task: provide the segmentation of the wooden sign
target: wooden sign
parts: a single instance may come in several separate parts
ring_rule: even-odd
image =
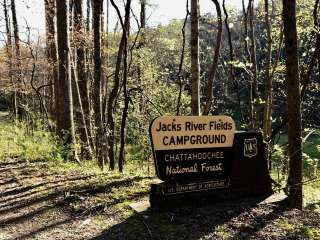
[[[154,155],[157,176],[164,181],[184,181],[213,180],[226,180],[230,174],[231,168],[232,148],[236,129],[235,124],[232,118],[225,116],[165,116],[154,119],[150,127],[150,132]]]
[[[178,207],[184,205],[204,204],[213,202],[246,197],[256,197],[260,196],[267,197],[272,194],[271,180],[268,168],[268,162],[266,156],[266,146],[261,132],[256,132],[252,131],[248,132],[243,131],[235,133],[232,147],[221,147],[218,142],[214,147],[178,149],[162,149],[160,144],[160,150],[154,149],[155,162],[158,176],[164,181],[160,183],[151,184],[150,199],[151,207],[155,209],[165,209],[169,207]],[[157,135],[157,131],[152,137],[152,140],[158,136],[164,137],[167,135]],[[202,136],[200,132],[205,130],[200,130],[194,134]],[[222,130],[221,132],[214,132],[211,134],[224,134]],[[154,122],[159,124],[161,117]],[[184,125],[184,123],[175,118],[176,121]]]

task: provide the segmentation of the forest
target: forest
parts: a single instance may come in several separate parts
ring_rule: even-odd
[[[177,18],[156,26],[149,24],[150,15],[157,7],[153,0],[42,0],[44,18],[37,21],[45,23],[45,32],[36,31],[28,22],[28,16],[20,16],[16,4],[28,4],[28,0],[0,0],[0,212],[0,240],[5,239],[320,239],[320,0],[242,0],[240,9],[231,7],[230,0],[211,0],[208,12],[201,11],[202,0],[183,0],[185,19]],[[147,202],[151,184],[158,183],[150,134],[152,120],[162,116],[221,116],[229,116],[234,120],[237,132],[261,132],[266,150],[266,160],[275,200],[256,203],[251,199],[216,203],[206,206],[188,206],[157,212],[149,209],[140,212],[130,205],[137,202]],[[40,8],[29,4],[29,8]]]

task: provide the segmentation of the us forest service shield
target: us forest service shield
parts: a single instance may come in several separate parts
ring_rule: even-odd
[[[250,139],[245,139],[244,142],[244,156],[250,158],[254,157],[258,155],[258,142],[256,138],[252,138]]]

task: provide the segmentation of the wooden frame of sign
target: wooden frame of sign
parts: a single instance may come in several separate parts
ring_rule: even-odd
[[[212,200],[227,199],[243,196],[269,195],[272,193],[271,184],[266,156],[265,144],[263,143],[262,134],[258,132],[236,132],[236,128],[233,119],[227,116],[164,116],[155,119],[150,126],[150,133],[157,176],[164,182],[151,185],[150,202],[152,207],[157,208],[170,206],[183,203],[199,203],[203,200],[212,202]]]

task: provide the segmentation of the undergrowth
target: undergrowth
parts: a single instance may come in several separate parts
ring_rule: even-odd
[[[101,170],[95,160],[88,160],[82,161],[81,165],[71,161],[65,161],[66,157],[68,154],[55,135],[42,129],[41,124],[36,125],[33,129],[23,122],[6,120],[0,122],[0,132],[1,136],[0,145],[0,162],[10,161],[10,159],[19,159],[19,161],[35,162],[36,161],[47,162],[51,170],[57,172],[85,174],[102,174]],[[120,174],[116,170],[112,174],[116,177],[120,175],[124,177],[129,176],[137,176],[150,177],[154,176],[154,172],[151,161],[147,163],[133,157],[134,153],[130,152],[131,147],[128,147],[129,150],[126,155],[127,160],[125,164],[124,172]],[[109,172],[108,166],[107,164],[104,172]]]
[[[26,123],[16,121],[16,122],[5,121],[0,123],[1,124],[0,133],[1,137],[0,146],[0,161],[5,161],[9,159],[15,158],[19,158],[19,160],[23,160],[31,162],[40,160],[47,161],[62,162],[62,147],[59,145],[57,139],[53,135],[46,131],[44,131],[39,127],[35,127],[35,129],[32,129],[25,124]]]
[[[320,136],[318,132],[314,130],[311,135],[309,130],[308,130],[303,140],[303,169],[304,183],[303,188],[304,202],[305,206],[308,206],[315,210],[320,211],[320,145]],[[277,181],[285,188],[288,172],[288,150],[287,148],[288,136],[286,133],[281,135],[278,142],[274,148],[274,152],[272,158],[273,169],[271,174],[273,179]]]

